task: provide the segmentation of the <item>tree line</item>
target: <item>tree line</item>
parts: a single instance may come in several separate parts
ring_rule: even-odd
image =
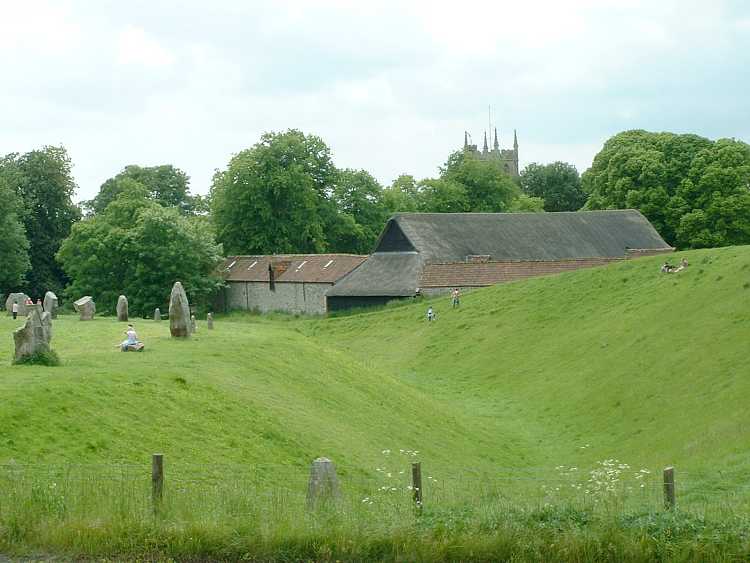
[[[22,290],[39,298],[49,289],[70,299],[89,294],[101,303],[100,310],[113,309],[118,294],[127,294],[133,310],[146,314],[165,303],[167,289],[175,279],[182,279],[194,300],[207,299],[222,283],[214,274],[223,255],[248,254],[340,252],[366,254],[372,250],[387,218],[394,212],[545,212],[624,208],[640,209],[669,243],[684,249],[750,243],[750,146],[730,138],[713,141],[694,135],[627,131],[611,137],[582,176],[568,163],[528,164],[517,179],[504,173],[499,162],[481,159],[459,150],[450,155],[435,178],[417,179],[405,173],[384,187],[366,170],[337,169],[328,146],[318,137],[295,130],[264,134],[255,145],[233,156],[225,169],[216,171],[207,197],[190,193],[188,175],[172,165],[146,167],[130,165],[103,183],[95,197],[76,206],[70,158],[63,147],[47,147],[24,154],[11,153],[0,160],[0,293]]]

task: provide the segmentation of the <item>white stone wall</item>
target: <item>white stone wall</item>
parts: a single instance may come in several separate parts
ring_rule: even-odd
[[[231,310],[253,310],[263,313],[277,311],[290,313],[321,314],[326,314],[326,304],[325,295],[332,285],[323,283],[290,283],[276,282],[275,291],[271,291],[268,282],[229,282],[226,290],[227,308]]]

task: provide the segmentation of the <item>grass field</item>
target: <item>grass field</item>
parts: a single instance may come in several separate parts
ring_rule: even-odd
[[[85,323],[66,315],[55,322],[53,344],[64,364],[58,367],[12,366],[12,329],[20,324],[2,316],[0,330],[9,336],[0,347],[0,552],[155,557],[317,559],[487,559],[731,560],[748,556],[750,469],[747,399],[750,395],[750,246],[685,252],[691,266],[676,275],[659,274],[659,257],[467,292],[455,311],[447,298],[431,300],[439,319],[425,322],[426,301],[324,320],[236,315],[220,318],[210,333],[203,322],[189,342],[169,339],[168,322],[138,321],[136,327],[148,350],[141,354],[123,354],[116,349],[125,326],[108,317]],[[313,518],[304,508],[306,476],[311,460],[320,455],[334,459],[344,488],[343,504]],[[158,521],[151,516],[148,493],[151,453],[166,454],[167,486],[164,512]],[[660,514],[660,471],[666,465],[676,466],[679,513]],[[424,513],[416,515],[410,506],[407,473],[412,460],[422,462],[426,476]],[[615,474],[602,473],[602,460],[614,460]]]

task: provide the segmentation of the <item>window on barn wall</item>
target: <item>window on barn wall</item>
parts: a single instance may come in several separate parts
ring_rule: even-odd
[[[275,291],[275,273],[273,267],[273,265],[269,263],[268,269],[269,275],[269,290],[271,291]]]
[[[333,260],[329,260],[323,267],[323,269],[327,269],[333,262]]]
[[[307,260],[303,260],[296,269],[296,271],[300,271],[307,262]]]
[[[231,270],[232,267],[236,264],[237,260],[235,260],[231,262],[226,268],[227,271]]]
[[[257,266],[258,261],[256,260],[255,260],[248,266],[247,270],[248,270],[252,269],[256,264]]]

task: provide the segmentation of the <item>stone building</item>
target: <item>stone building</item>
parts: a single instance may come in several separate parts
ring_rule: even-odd
[[[239,310],[250,310],[264,313],[275,311],[291,313],[323,314],[328,310],[325,296],[334,283],[363,263],[367,256],[343,254],[316,254],[312,255],[279,255],[233,256],[226,258],[220,269],[226,283],[215,305],[218,311]]]
[[[501,149],[499,144],[498,137],[497,128],[494,128],[494,136],[493,147],[490,151],[488,144],[487,132],[484,133],[484,139],[483,148],[481,152],[478,149],[476,144],[470,144],[468,132],[465,132],[464,145],[464,152],[470,154],[479,159],[496,161],[500,162],[504,171],[511,176],[518,177],[519,173],[518,143],[516,132],[514,129],[513,149]]]
[[[327,295],[328,310],[382,304],[395,299],[409,298],[419,294],[433,294],[447,292],[454,288],[471,289],[525,278],[602,265],[614,261],[673,251],[643,215],[635,210],[607,210],[603,211],[545,213],[397,213],[389,219],[372,255],[357,268],[337,282]]]

